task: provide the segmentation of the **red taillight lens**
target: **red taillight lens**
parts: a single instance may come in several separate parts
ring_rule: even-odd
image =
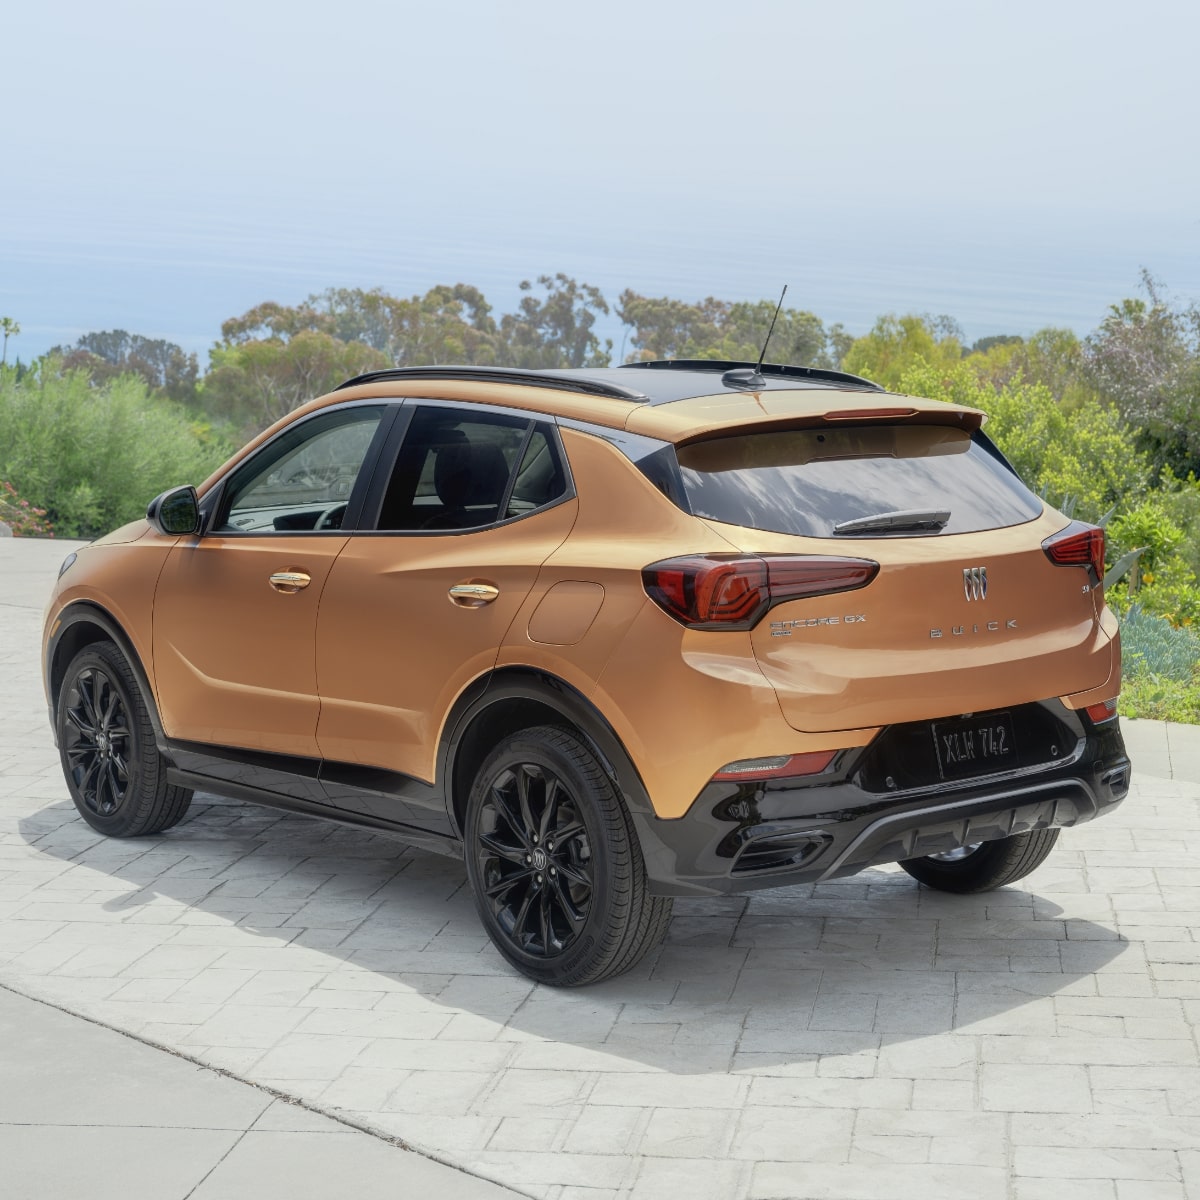
[[[1089,569],[1093,584],[1099,584],[1104,577],[1105,554],[1105,535],[1103,529],[1080,522],[1072,522],[1065,529],[1045,540],[1041,546],[1052,563],[1063,566],[1081,566]]]
[[[875,561],[831,556],[758,556],[688,555],[655,563],[643,569],[642,576],[646,593],[671,616],[688,627],[700,629],[750,630],[772,606],[784,601],[862,588],[874,578],[880,567]]]

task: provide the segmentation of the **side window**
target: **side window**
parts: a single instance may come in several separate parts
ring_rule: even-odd
[[[362,406],[314,416],[282,434],[239,467],[227,487],[215,532],[327,531],[340,529],[355,485],[384,411],[381,407]]]
[[[385,531],[461,530],[481,528],[539,508],[565,490],[564,476],[555,450],[545,432],[530,421],[511,416],[432,406],[417,406],[405,436],[383,501],[378,528]]]

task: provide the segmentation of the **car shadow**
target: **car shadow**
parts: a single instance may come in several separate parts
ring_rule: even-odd
[[[386,1038],[436,1037],[453,1018],[464,1041],[522,1041],[522,1066],[605,1070],[614,1058],[681,1075],[741,1070],[804,1074],[829,1055],[845,1059],[840,1072],[854,1075],[853,1056],[906,1045],[951,1031],[1048,1036],[1061,1031],[1051,998],[1062,993],[1095,994],[1094,973],[1117,968],[1127,946],[1111,928],[1064,914],[1052,890],[1085,892],[1068,846],[1060,849],[1029,883],[978,896],[952,896],[926,890],[897,868],[871,869],[847,880],[719,898],[678,900],[666,942],[632,971],[605,983],[574,990],[533,985],[507,965],[482,933],[461,863],[411,849],[387,836],[199,794],[187,820],[164,835],[119,841],[98,836],[62,801],[21,819],[20,834],[31,847],[71,865],[55,878],[56,896],[66,887],[95,898],[94,920],[154,926],[154,946],[207,946],[213,967],[286,975],[291,990],[252,1001],[321,1009],[306,1029]]]

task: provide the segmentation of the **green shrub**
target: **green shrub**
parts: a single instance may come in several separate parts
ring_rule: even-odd
[[[19,380],[13,369],[0,369],[0,479],[7,479],[26,498],[44,507],[59,536],[92,538],[142,515],[149,500],[170,486],[200,482],[231,453],[229,445],[192,425],[184,408],[149,392],[142,378],[128,374],[94,387],[84,371],[61,372],[57,356],[41,360]]]
[[[46,519],[46,510],[32,505],[27,499],[22,498],[13,486],[6,481],[0,479],[0,522],[8,526],[14,536],[31,536],[54,537],[53,526]]]

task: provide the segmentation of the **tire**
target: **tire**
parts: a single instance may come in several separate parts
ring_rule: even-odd
[[[956,851],[944,856],[929,856],[903,861],[899,865],[915,879],[929,887],[946,892],[965,894],[989,891],[1017,881],[1032,872],[1048,857],[1057,842],[1060,831],[1057,827],[1023,833],[965,848],[965,853]]]
[[[57,700],[56,719],[60,755],[68,788],[81,817],[98,832],[120,838],[159,833],[177,824],[187,812],[193,791],[167,783],[165,763],[158,751],[148,709],[129,663],[113,642],[97,642],[81,650],[68,665]]]
[[[493,751],[480,767],[468,798],[464,837],[467,869],[481,921],[500,953],[523,974],[537,982],[566,987],[595,983],[627,971],[662,939],[671,916],[672,900],[649,895],[641,851],[628,812],[614,784],[591,751],[573,732],[550,725],[520,731]]]

